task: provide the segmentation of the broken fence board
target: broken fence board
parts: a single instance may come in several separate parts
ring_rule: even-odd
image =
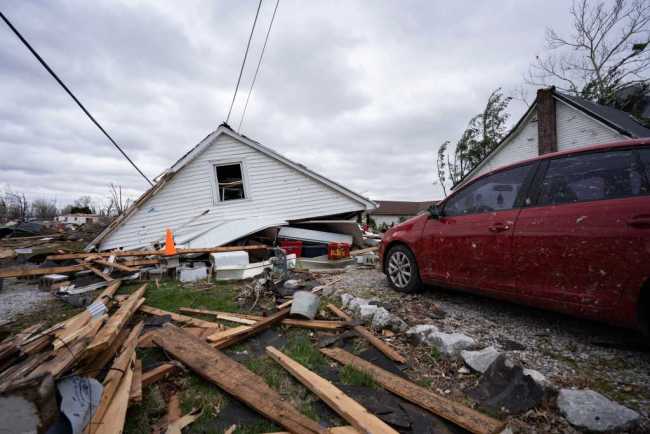
[[[276,392],[267,385],[262,378],[251,372],[246,367],[231,359],[202,340],[193,336],[168,322],[154,337],[154,342],[206,380],[214,383],[231,395],[240,400],[293,433],[300,434],[326,433],[325,429],[320,427],[318,423],[301,414]]]
[[[180,308],[180,312],[215,316],[217,319],[227,321],[250,325],[254,324],[266,318],[263,316],[234,313],[188,308]],[[302,320],[287,318],[281,321],[281,324],[299,327],[323,330],[335,330],[345,327],[345,323],[341,321],[309,320]]]
[[[180,314],[163,310],[146,305],[140,306],[140,311],[148,314],[161,317],[162,316],[170,316],[172,320],[181,324],[185,325],[189,325],[195,327],[209,328],[222,329],[226,329],[223,325],[216,323],[203,320]]]
[[[340,348],[325,348],[320,351],[327,356],[344,365],[349,365],[372,376],[375,381],[389,391],[437,415],[446,419],[475,434],[492,434],[500,432],[504,429],[505,423],[483,414],[466,406],[438,395],[403,378],[389,372]]]
[[[365,408],[331,383],[311,371],[273,347],[268,346],[266,349],[267,354],[284,368],[304,385],[321,399],[327,403],[329,407],[358,430],[364,433],[375,433],[398,434],[395,430]]]
[[[164,256],[166,256],[164,249],[163,250],[131,251],[121,251],[90,253],[77,253],[50,255],[45,258],[48,260],[62,260],[83,259],[90,256],[106,258],[111,256],[120,257]],[[191,248],[187,249],[177,248],[177,255],[201,253],[213,253],[239,251],[246,251],[265,250],[270,248],[264,245],[253,245],[249,246],[231,246],[204,248]]]
[[[356,332],[389,358],[396,362],[404,364],[407,360],[389,345],[377,337],[370,331],[363,326],[357,325],[352,328]],[[352,321],[352,318],[340,309],[332,304],[328,304],[328,308],[336,315],[340,318],[346,321]]]

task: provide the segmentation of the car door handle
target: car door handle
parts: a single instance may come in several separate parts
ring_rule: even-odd
[[[633,217],[631,219],[627,220],[627,224],[630,226],[640,228],[650,228],[650,216],[646,215],[641,215]]]
[[[506,231],[510,229],[510,226],[506,224],[500,223],[496,223],[490,226],[489,225],[489,230],[496,233]]]

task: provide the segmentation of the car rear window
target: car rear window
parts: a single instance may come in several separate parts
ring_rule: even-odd
[[[541,185],[537,205],[548,205],[621,198],[639,195],[647,193],[647,177],[639,160],[639,153],[633,150],[615,151],[583,154],[551,160]]]

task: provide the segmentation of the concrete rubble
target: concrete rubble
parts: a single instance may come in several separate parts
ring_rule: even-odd
[[[492,345],[481,350],[475,351],[470,351],[464,350],[460,352],[461,357],[467,366],[480,373],[484,373],[499,355],[499,352]]]
[[[634,427],[639,421],[640,417],[639,413],[634,411],[608,399],[599,393],[592,390],[583,390],[561,389],[558,394],[557,405],[563,416],[575,427],[593,432],[620,432]]]

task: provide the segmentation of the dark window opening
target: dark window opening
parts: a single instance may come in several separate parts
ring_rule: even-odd
[[[220,201],[236,200],[237,199],[245,199],[245,193],[242,174],[241,164],[240,163],[218,166],[215,167],[216,171],[217,185]]]

